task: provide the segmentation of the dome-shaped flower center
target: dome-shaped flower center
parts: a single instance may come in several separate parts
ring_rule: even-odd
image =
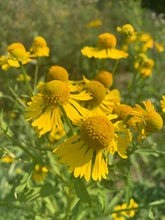
[[[47,45],[47,44],[44,38],[39,36],[35,38],[33,42],[33,46],[36,47],[46,47]]]
[[[123,24],[122,31],[127,34],[133,34],[131,33],[135,32],[133,26],[129,24],[125,24],[124,26]]]
[[[58,80],[63,81],[63,82],[67,81],[69,76],[68,73],[65,68],[64,68],[60,66],[51,66],[51,67],[48,72],[47,77],[47,81]]]
[[[104,88],[108,88],[112,85],[113,81],[113,78],[111,73],[106,71],[102,71],[97,74],[96,75],[95,80],[100,82],[106,87]]]
[[[41,88],[41,94],[43,95],[45,102],[45,104],[51,107],[53,107],[59,104],[56,102],[64,103],[68,100],[70,92],[68,87],[67,84],[61,81],[57,80],[53,80],[53,81],[48,82],[44,84]]]
[[[130,113],[131,115],[132,110],[132,107],[128,105],[124,104],[119,104],[121,105],[116,105],[113,110],[113,113],[118,115],[118,120],[124,120]]]
[[[7,49],[10,54],[13,50],[17,49],[21,49],[25,51],[25,48],[22,43],[11,43],[13,44],[9,45]]]
[[[145,68],[147,68],[151,69],[153,67],[154,63],[155,62],[151,59],[147,59],[143,64],[144,69]]]
[[[153,111],[149,112],[148,112],[145,117],[144,120],[145,118],[145,127],[146,131],[150,133],[154,133],[158,131],[162,128],[163,124],[163,121],[161,117],[157,112]]]
[[[90,93],[93,98],[93,99],[88,101],[89,104],[96,105],[100,104],[104,99],[106,95],[105,87],[99,82],[97,81],[90,81],[90,82],[85,85],[84,85],[83,89]]]
[[[109,146],[113,139],[114,135],[114,128],[112,123],[108,119],[103,116],[94,116],[90,117],[82,124],[80,132],[81,132],[81,136],[84,142],[90,147],[91,147],[96,150],[103,149]]]
[[[97,46],[100,48],[106,49],[109,48],[115,48],[116,44],[117,41],[115,36],[109,33],[102,33],[104,34],[100,34],[98,37]]]
[[[11,51],[11,53],[12,57],[17,59],[18,61],[22,61],[28,58],[26,50],[21,48],[18,48]]]

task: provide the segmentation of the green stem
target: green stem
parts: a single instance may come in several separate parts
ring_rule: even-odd
[[[37,83],[38,75],[39,65],[39,61],[40,61],[38,57],[37,58],[37,62],[35,70],[34,81],[34,85],[33,89],[35,92]]]
[[[37,158],[30,152],[28,148],[25,147],[20,143],[13,137],[8,134],[3,130],[1,130],[3,135],[4,135],[12,140],[15,145],[19,147],[27,154],[35,161],[38,161],[38,158]],[[40,163],[42,162],[40,161],[39,161]]]
[[[65,111],[65,110],[60,102],[58,102],[58,104],[60,108],[60,110],[61,110],[66,121],[70,129],[70,135],[73,135],[74,133],[72,125],[68,117],[67,116],[66,112]]]
[[[24,67],[22,63],[20,62],[19,62],[22,72],[24,79],[28,92],[28,93],[30,97],[33,96],[33,91],[30,85],[28,80],[27,79]]]

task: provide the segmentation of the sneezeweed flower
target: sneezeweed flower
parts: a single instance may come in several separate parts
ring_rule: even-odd
[[[102,25],[102,21],[100,20],[94,20],[90,22],[85,26],[90,27],[97,27]]]
[[[94,181],[101,180],[101,178],[107,179],[106,175],[108,174],[107,161],[107,154],[113,154],[116,152],[123,158],[127,158],[126,151],[131,141],[131,134],[128,128],[127,130],[124,125],[120,122],[112,123],[112,120],[117,116],[110,115],[105,117],[105,116],[96,115],[88,118],[83,122],[81,124],[80,135],[75,135],[66,140],[61,144],[54,150],[55,156],[60,157],[59,162],[65,164],[69,167],[69,172],[73,172],[75,177],[80,177],[81,179],[84,175],[85,181],[89,181],[91,176]],[[92,167],[93,158],[94,159],[94,163]]]
[[[126,24],[121,27],[117,27],[117,31],[121,33],[129,36],[133,36],[137,34],[137,32],[135,32],[134,27],[130,24]]]
[[[120,103],[120,94],[118,90],[117,89],[111,90],[107,90],[101,82],[97,81],[94,80],[90,81],[84,78],[86,82],[87,83],[83,86],[83,90],[87,91],[90,95],[91,95],[92,99],[85,102],[86,106],[86,108],[90,110],[90,114],[93,115],[93,114],[104,115],[108,114],[112,112],[112,106],[118,103]]]
[[[155,50],[159,52],[163,52],[164,50],[163,44],[159,44],[159,43],[155,41],[154,44]]]
[[[112,113],[117,115],[119,117],[115,120],[120,120],[122,121],[129,127],[133,126],[134,124],[133,118],[131,116],[132,110],[133,110],[131,106],[124,104],[117,104],[119,105],[115,105],[113,108],[113,109]]]
[[[134,65],[135,69],[137,69],[142,76],[143,77],[145,78],[146,77],[152,74],[152,69],[154,65],[154,60],[147,58],[147,56],[145,54],[141,53],[139,54],[135,57],[135,61]]]
[[[24,81],[24,77],[23,74],[19,74],[21,75],[15,79],[18,81]],[[31,76],[30,76],[27,74],[26,73],[26,78],[29,82],[31,80]]]
[[[42,166],[43,165],[36,164],[33,172],[32,175],[33,180],[37,182],[43,182],[46,178],[48,176],[47,171],[48,173],[48,169],[47,168]]]
[[[162,111],[165,112],[165,96],[162,96],[162,100],[160,101],[161,105]]]
[[[33,41],[32,48],[31,46],[30,51],[31,52],[33,57],[40,57],[49,56],[49,48],[47,47],[47,43],[45,39],[43,37],[40,36],[36,37]]]
[[[25,64],[32,60],[31,59],[30,53],[26,51],[25,46],[24,48],[23,44],[19,43],[11,43],[13,44],[9,45],[7,49],[8,53],[8,57],[2,56],[1,56],[0,60],[0,64],[2,67],[2,69],[6,71],[8,68],[13,67],[20,67],[20,61],[23,64]]]
[[[155,111],[154,107],[148,99],[146,102],[144,100],[143,103],[145,107],[145,110],[139,105],[137,103],[133,109],[132,113],[131,113],[134,117],[133,116],[135,123],[136,121],[136,126],[134,132],[140,132],[139,139],[143,138],[147,138],[146,137],[147,134],[151,134],[156,132],[160,130],[162,130],[161,129],[163,125],[163,120],[161,116]]]
[[[14,161],[14,155],[4,155],[1,159],[3,162],[8,163],[13,163]]]
[[[148,50],[148,49],[152,49],[153,48],[153,44],[154,42],[151,36],[149,35],[151,34],[146,33],[142,33],[144,32],[140,33],[137,39],[137,45],[135,46],[135,50],[139,51],[140,52],[144,52]]]
[[[125,220],[125,217],[130,218],[131,218],[135,215],[135,211],[137,210],[131,210],[129,211],[122,211],[118,213],[113,213],[112,215],[114,220]],[[124,203],[121,205],[116,206],[114,209],[114,211],[118,211],[120,210],[129,208],[129,209],[133,208],[137,208],[138,206],[139,205],[135,202],[134,201],[132,198],[130,201],[130,203],[128,207],[126,203]]]
[[[100,71],[100,72],[96,74],[95,79],[95,80],[100,82],[106,87],[104,88],[108,88],[112,85],[113,81],[113,78],[112,73],[111,73],[107,71],[104,70]]]
[[[98,36],[97,45],[97,47],[87,47],[89,46],[84,47],[81,51],[83,55],[88,57],[90,58],[92,57],[102,59],[108,58],[115,59],[127,58],[128,55],[129,54],[121,50],[115,49],[117,41],[116,37],[112,34],[108,33],[103,33]]]
[[[87,110],[80,105],[77,101],[91,100],[91,96],[84,91],[78,94],[73,94],[69,87],[69,84],[66,83],[58,80],[54,80],[44,83],[43,82],[39,88],[40,91],[36,95],[32,97],[32,101],[28,103],[28,108],[26,109],[27,113],[25,115],[27,121],[32,120],[33,120],[32,125],[37,131],[38,129],[39,137],[40,137],[44,134],[50,131],[54,132],[55,134],[58,130],[62,130],[64,129],[63,124],[61,117],[63,114],[60,109],[59,104],[60,103],[65,111],[68,118],[72,121],[81,119],[83,116],[88,114],[88,110]]]
[[[65,82],[68,80],[69,76],[69,75],[66,69],[61,66],[51,66],[49,69],[48,73],[47,74],[47,81],[58,80]]]
[[[137,36],[135,35],[128,35],[123,46],[122,45],[122,50],[127,51],[128,51],[128,50],[130,44],[135,43],[135,42],[137,38]]]

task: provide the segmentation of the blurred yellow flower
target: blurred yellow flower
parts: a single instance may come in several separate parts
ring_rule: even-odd
[[[127,147],[129,146],[132,139],[130,131],[123,126],[122,122],[112,123],[112,119],[116,117],[112,115],[106,116],[100,116],[96,115],[98,116],[93,116],[88,118],[83,122],[81,124],[80,135],[75,135],[65,141],[61,144],[54,150],[55,156],[60,157],[59,163],[65,163],[69,168],[69,172],[73,172],[75,177],[80,176],[81,179],[84,175],[85,181],[89,181],[91,176],[94,181],[101,180],[101,178],[107,179],[106,175],[108,174],[107,161],[106,157],[103,156],[103,150],[106,156],[108,153],[113,154],[116,152],[123,158],[127,158],[126,151]],[[93,158],[95,158],[93,166],[92,165]],[[92,169],[92,174],[90,173]]]
[[[164,99],[160,101],[161,103],[161,107],[163,112],[165,112],[165,96],[162,96],[162,99]]]
[[[53,80],[46,83],[42,83],[42,84],[39,89],[41,91],[31,98],[33,100],[30,102],[28,102],[28,106],[26,110],[27,111],[26,115],[25,113],[26,121],[31,120],[33,120],[32,125],[34,127],[38,130],[39,136],[39,137],[48,132],[51,131],[55,133],[59,130],[64,130],[63,123],[61,119],[62,114],[61,110],[59,106],[59,102],[62,105],[66,113],[68,118],[72,121],[78,120],[82,118],[83,116],[88,114],[88,110],[82,107],[77,101],[82,101],[89,100],[91,99],[90,95],[83,91],[81,93],[77,94],[72,94],[72,92],[69,87],[69,85],[64,82],[57,80]]]
[[[90,22],[85,26],[90,27],[97,27],[102,25],[102,21],[100,20],[94,20]]]
[[[24,81],[24,77],[23,74],[19,74],[21,75],[15,79],[18,81]],[[29,82],[31,79],[31,75],[30,77],[27,73],[26,76],[26,77]]]
[[[140,73],[144,78],[152,74],[152,69],[154,65],[154,60],[147,58],[147,56],[145,54],[141,53],[135,57],[135,61],[134,66]]]
[[[151,34],[145,33],[142,32],[142,34],[141,32],[137,38],[137,45],[135,46],[135,50],[139,51],[140,52],[144,52],[148,50],[148,49],[152,49],[153,47],[154,42],[151,36],[149,35]]]
[[[165,51],[164,50],[163,44],[159,44],[159,43],[155,41],[154,44],[156,51],[161,52]]]
[[[45,39],[43,37],[40,36],[36,37],[33,41],[32,48],[31,46],[30,51],[31,52],[33,57],[38,57],[49,56],[49,48],[47,47],[47,43]]]
[[[6,155],[2,157],[1,160],[6,163],[13,163],[14,161],[14,155]]]
[[[111,73],[107,71],[104,70],[100,71],[100,72],[96,74],[95,79],[95,80],[100,82],[106,87],[104,88],[108,88],[112,85],[113,81],[113,77],[112,73]]]
[[[121,50],[115,49],[116,44],[117,42],[116,38],[113,34],[107,33],[103,33],[98,36],[97,47],[87,47],[89,46],[84,47],[81,51],[83,55],[89,57],[89,58],[93,57],[101,59],[108,58],[115,59],[126,58],[128,55],[129,54]]]
[[[43,165],[36,164],[33,172],[32,175],[33,180],[36,181],[40,182],[44,181],[47,176],[48,176],[47,171],[48,173],[48,169],[47,168],[42,166]]]
[[[24,48],[23,44],[19,43],[12,43],[12,44],[8,46],[7,51],[8,49],[8,57],[2,56],[0,58],[0,64],[2,67],[2,69],[6,71],[8,68],[13,67],[18,67],[20,66],[19,62],[22,62],[20,63],[24,64],[28,63],[31,59],[30,53],[26,51],[25,46]]]
[[[66,69],[61,66],[51,66],[49,69],[48,73],[47,74],[47,81],[58,80],[65,82],[68,80],[69,76],[69,75]]]
[[[126,24],[121,27],[117,27],[117,31],[123,34],[130,35],[128,36],[133,36],[137,34],[137,31],[136,33],[132,25],[130,24]]]
[[[136,210],[132,210],[128,211],[122,211],[118,213],[113,213],[112,215],[114,220],[125,220],[125,217],[130,218],[131,218],[135,215],[135,211],[138,211]],[[130,203],[128,207],[126,203],[124,203],[121,205],[116,206],[114,209],[114,211],[117,211],[125,209],[137,208],[138,206],[139,205],[135,202],[134,201],[132,198],[130,201]]]

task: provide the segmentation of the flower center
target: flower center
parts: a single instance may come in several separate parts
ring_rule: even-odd
[[[47,77],[47,81],[58,80],[63,81],[63,82],[67,81],[69,76],[68,73],[65,68],[64,68],[60,66],[51,66],[51,67],[48,72]]]
[[[109,146],[113,139],[114,135],[114,128],[112,123],[108,119],[103,116],[93,116],[91,117],[90,117],[82,124],[80,132],[81,132],[81,136],[83,140],[87,145],[91,147],[95,150],[99,149],[103,149]]]
[[[33,46],[36,47],[46,47],[47,45],[47,44],[44,38],[43,38],[39,36],[35,38],[33,42]]]
[[[97,74],[96,75],[95,80],[100,82],[106,87],[104,88],[108,88],[112,85],[113,81],[113,78],[111,73],[106,71],[102,71]]]
[[[52,107],[59,104],[56,102],[61,102],[59,103],[63,104],[68,100],[70,92],[68,87],[67,84],[61,81],[57,80],[53,80],[53,81],[48,82],[43,85],[43,87],[41,87],[41,92],[45,100],[45,104]]]
[[[115,36],[109,33],[102,33],[104,34],[100,34],[98,37],[97,46],[100,48],[106,49],[109,48],[115,48],[116,44],[117,41]]]
[[[132,107],[128,105],[124,104],[119,104],[121,105],[116,105],[113,110],[113,113],[118,115],[118,120],[124,120],[130,113],[131,115],[132,110]]]
[[[19,43],[11,43],[13,44],[9,45],[7,49],[10,54],[13,50],[20,48],[18,49],[21,49],[25,51],[25,46],[24,48],[23,44]]]
[[[26,50],[23,50],[22,48],[18,48],[11,51],[11,53],[12,57],[17,59],[18,61],[22,61],[28,58]]]
[[[154,133],[158,131],[162,128],[163,125],[163,121],[161,117],[157,112],[153,111],[150,112],[149,111],[145,117],[145,124],[146,122],[145,127],[146,131],[150,133]]]
[[[84,84],[84,88],[83,89],[90,93],[93,98],[93,99],[88,101],[89,104],[96,105],[100,104],[104,99],[106,95],[105,87],[99,82],[97,81],[91,81],[85,85]]]

